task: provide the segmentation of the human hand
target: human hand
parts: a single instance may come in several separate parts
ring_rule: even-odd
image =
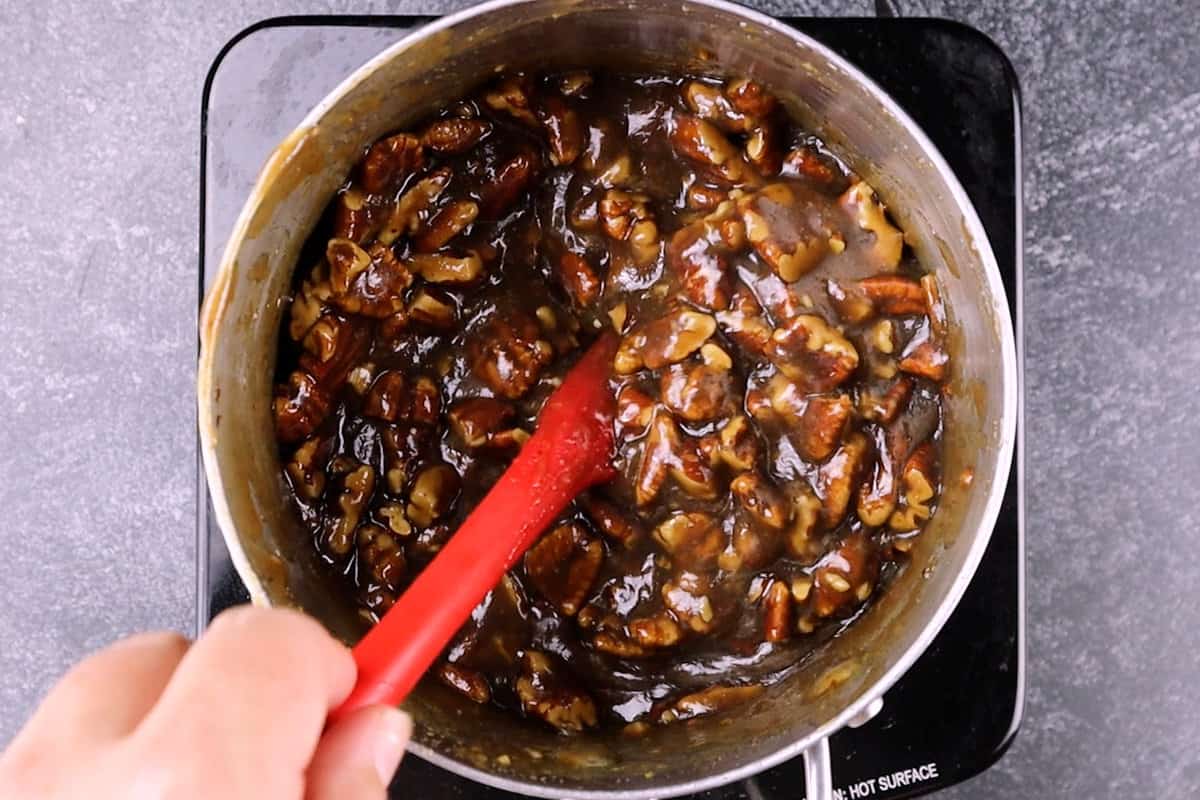
[[[357,674],[350,652],[314,621],[299,612],[246,606],[222,613],[195,645],[176,633],[146,633],[119,642],[81,662],[57,684],[0,758],[0,799],[9,800],[212,798],[224,800],[382,800],[409,738],[412,723],[402,711],[380,706],[361,709],[324,731],[327,714],[349,694]]]

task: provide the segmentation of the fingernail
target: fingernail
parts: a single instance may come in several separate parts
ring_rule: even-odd
[[[375,765],[380,779],[385,785],[389,783],[397,769],[410,737],[412,728],[411,718],[405,713],[397,709],[389,707],[381,707],[378,712],[376,725],[377,729],[375,740]]]

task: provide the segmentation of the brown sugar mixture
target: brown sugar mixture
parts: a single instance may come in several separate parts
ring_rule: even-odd
[[[285,475],[314,546],[370,619],[378,618],[436,553],[528,439],[543,401],[599,330],[610,325],[623,336],[612,370],[619,478],[580,497],[477,608],[435,671],[443,682],[473,702],[493,703],[568,732],[615,724],[633,732],[722,710],[756,695],[853,619],[894,573],[936,507],[947,323],[933,275],[924,274],[872,189],[792,122],[766,88],[745,80],[575,72],[542,76],[508,75],[417,126],[371,144],[308,243],[281,338],[275,420]]]

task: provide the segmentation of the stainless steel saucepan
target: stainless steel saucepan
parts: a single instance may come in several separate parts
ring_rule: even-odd
[[[657,728],[644,738],[562,737],[492,708],[475,706],[428,680],[406,705],[418,723],[413,752],[448,770],[512,792],[555,798],[661,798],[696,792],[743,778],[803,753],[809,761],[809,799],[831,797],[827,737],[848,723],[863,718],[932,640],[962,595],[984,551],[999,509],[1012,457],[1017,409],[1017,373],[1012,327],[995,259],[976,213],[942,157],[908,116],[862,73],[818,42],[768,17],[720,0],[494,0],[431,24],[403,38],[359,69],[316,107],[269,159],[235,226],[202,314],[198,391],[201,446],[214,509],[239,573],[256,603],[302,607],[349,643],[361,636],[364,623],[323,577],[312,548],[286,501],[272,429],[270,405],[278,330],[301,245],[366,144],[471,91],[501,68],[608,67],[749,76],[765,84],[877,189],[899,221],[923,263],[936,273],[954,327],[943,470],[947,477],[973,471],[971,484],[947,479],[939,511],[911,553],[917,568],[906,570],[856,623],[787,679],[744,707],[713,719]]]

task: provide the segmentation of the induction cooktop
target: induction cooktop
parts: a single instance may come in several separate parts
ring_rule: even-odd
[[[1022,446],[1021,432],[1001,512],[990,545],[962,601],[930,648],[886,695],[881,712],[860,727],[841,731],[831,739],[834,782],[839,800],[912,797],[961,782],[990,767],[1005,751],[1019,727],[1023,707],[1024,649]],[[1021,280],[1021,127],[1019,89],[1011,63],[990,39],[969,27],[943,20],[882,18],[856,19],[782,18],[854,62],[897,100],[933,140],[965,187],[987,231],[999,263],[1015,324],[1019,355],[1022,349]],[[228,43],[211,66],[202,101],[200,295],[204,293],[232,225],[266,156],[320,99],[356,67],[429,17],[401,16],[324,16],[268,19],[245,30]],[[210,511],[203,473],[199,470],[197,631],[223,609],[248,600]],[[393,785],[397,798],[505,800],[516,796],[465,780],[413,756],[405,760]],[[803,796],[804,764],[797,758],[750,779],[698,795],[708,800],[794,800]]]

